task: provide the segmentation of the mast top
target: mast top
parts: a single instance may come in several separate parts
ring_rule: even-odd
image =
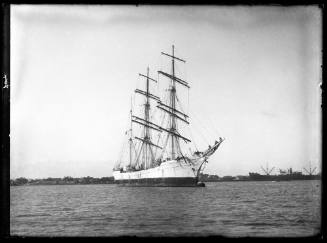
[[[150,77],[149,76],[149,67],[147,67],[147,75],[146,75],[139,73],[139,76],[141,76],[155,82],[156,84],[157,82],[158,81],[154,79]]]
[[[160,53],[163,55],[165,55],[177,60],[182,62],[186,63],[186,61],[182,59],[175,56],[174,53],[174,45],[172,45],[172,55],[162,52]]]

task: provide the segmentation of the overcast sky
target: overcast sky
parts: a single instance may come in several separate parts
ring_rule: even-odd
[[[189,112],[194,145],[199,149],[204,149],[220,136],[227,138],[210,160],[205,172],[220,175],[245,175],[249,172],[260,172],[260,166],[268,164],[277,168],[299,170],[310,165],[320,167],[321,157],[321,116],[320,111],[321,93],[319,85],[321,81],[321,14],[318,7],[248,7],[184,6],[180,7],[148,6],[81,6],[11,5],[11,113],[10,148],[11,178],[23,177],[36,178],[71,176],[75,177],[90,176],[96,177],[111,176],[113,167],[119,156],[129,121],[130,98],[135,88],[143,88],[144,84],[138,73],[144,73],[149,65],[151,76],[158,78],[157,70],[171,71],[160,51],[171,52],[171,44],[175,45],[176,55],[186,60],[186,64],[179,64],[176,72],[190,84],[189,99],[184,99]],[[163,87],[169,83],[161,76],[158,86]]]

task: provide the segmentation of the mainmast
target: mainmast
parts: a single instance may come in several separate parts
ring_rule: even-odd
[[[172,65],[171,74],[166,73],[162,71],[158,71],[158,73],[163,75],[170,79],[171,79],[171,88],[169,89],[170,93],[169,98],[169,104],[164,104],[159,102],[157,107],[164,111],[168,113],[170,117],[170,126],[167,130],[163,130],[168,132],[167,142],[170,136],[171,142],[171,159],[176,159],[176,155],[181,154],[179,142],[179,138],[182,138],[186,142],[190,142],[190,140],[180,135],[177,129],[177,119],[178,119],[188,124],[190,123],[187,120],[188,116],[182,112],[176,109],[176,82],[188,88],[191,88],[186,81],[182,80],[175,76],[175,60],[180,61],[185,63],[186,61],[182,59],[175,56],[174,45],[172,45],[172,55],[162,52],[160,53],[172,58]]]
[[[174,114],[175,106],[175,95],[176,91],[175,82],[174,76],[175,78],[175,72],[174,53],[174,44],[172,47],[172,74],[173,78],[171,79],[172,81],[172,87],[170,93],[171,93],[171,97],[170,101],[173,113]],[[172,159],[175,159],[175,154],[174,141],[175,137],[173,136],[171,136],[171,155]],[[174,115],[173,115],[171,117],[171,125],[170,130],[173,132],[175,132],[176,128],[176,119]],[[177,139],[176,138],[176,143],[178,143]]]

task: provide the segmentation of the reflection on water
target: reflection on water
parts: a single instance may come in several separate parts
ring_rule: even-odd
[[[116,185],[64,185],[11,187],[11,198],[10,223],[12,235],[55,236],[111,236],[128,235],[147,236],[212,235],[235,236],[307,236],[319,233],[321,216],[320,208],[321,198],[321,181],[291,181],[287,182],[215,182],[207,183],[205,188],[155,187],[120,187]]]

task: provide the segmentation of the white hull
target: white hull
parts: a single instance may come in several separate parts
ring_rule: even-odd
[[[151,179],[158,178],[196,178],[197,176],[198,170],[201,165],[203,161],[203,158],[195,160],[191,163],[187,163],[183,160],[171,160],[161,163],[160,166],[155,167],[144,170],[136,171],[131,171],[127,172],[123,171],[114,171],[113,174],[115,181],[124,180]]]

